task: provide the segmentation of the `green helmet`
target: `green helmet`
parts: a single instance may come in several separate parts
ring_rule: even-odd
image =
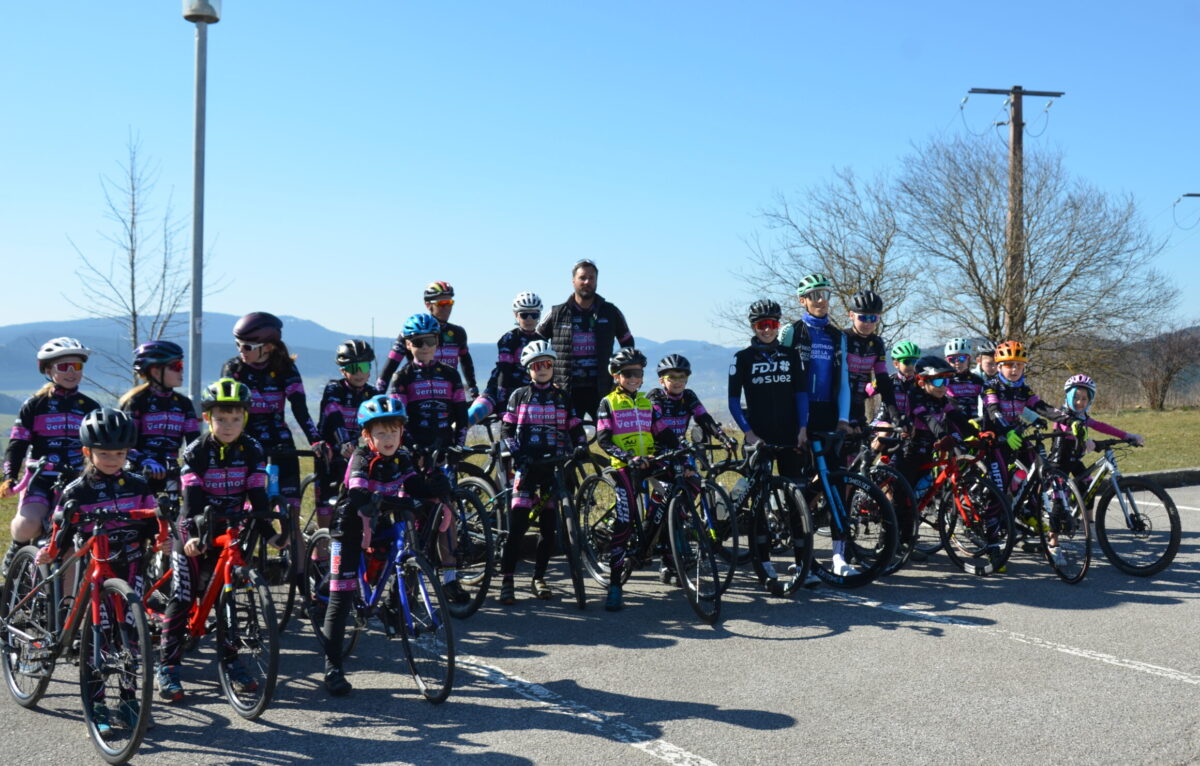
[[[232,378],[221,378],[204,389],[201,396],[201,406],[204,413],[218,406],[240,407],[247,410],[251,402],[251,392],[248,386]]]
[[[904,341],[897,344],[891,349],[890,354],[892,358],[897,360],[904,359],[914,360],[920,357],[922,353],[918,345],[910,341]]]
[[[797,285],[796,294],[801,297],[814,290],[831,288],[831,282],[825,275],[816,273],[803,276]]]

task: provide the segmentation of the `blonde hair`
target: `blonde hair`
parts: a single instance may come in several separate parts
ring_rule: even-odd
[[[118,404],[121,409],[123,409],[129,404],[139,395],[151,386],[148,381],[138,385],[128,391],[120,398]]]

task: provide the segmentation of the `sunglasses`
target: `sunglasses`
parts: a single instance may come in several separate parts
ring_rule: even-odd
[[[165,365],[166,368],[176,372],[181,372],[184,368],[184,363],[182,359],[176,359],[169,362]]]
[[[880,318],[878,314],[856,314],[858,320],[865,323],[873,323],[877,322]]]
[[[235,346],[239,351],[246,352],[251,352],[259,350],[266,344],[265,342],[255,343],[245,343],[235,340]]]
[[[439,307],[449,307],[454,305],[455,301],[452,299],[442,299],[444,300],[433,301],[427,302],[431,305]]]
[[[894,360],[897,364],[905,366],[911,366],[915,364],[917,358],[913,357],[914,358],[897,358]]]
[[[970,361],[970,355],[966,354],[958,354],[960,355],[947,356],[946,359],[949,362],[953,364],[966,363]]]
[[[424,337],[407,339],[407,342],[417,348],[430,347],[438,346],[438,341],[437,337],[431,336],[426,336]]]
[[[53,364],[53,369],[60,373],[64,373],[70,371],[74,371],[78,372],[82,370],[84,366],[83,362],[61,362]]]
[[[778,329],[780,326],[780,321],[777,319],[768,318],[759,320],[752,325],[754,329],[759,330]]]
[[[627,369],[618,371],[618,375],[623,378],[634,378],[639,379],[644,378],[644,370],[640,369]]]
[[[688,381],[689,375],[684,373],[669,373],[662,376],[662,377],[667,380],[674,382]]]
[[[350,374],[361,373],[366,373],[370,371],[371,366],[371,362],[357,362],[341,365],[340,369],[345,372]]]
[[[518,315],[520,319],[526,320],[533,319],[539,319],[541,315],[541,312],[520,312]]]
[[[830,295],[830,291],[825,289],[821,289],[819,290],[814,290],[807,293],[801,297],[814,301],[828,301]]]
[[[529,368],[532,371],[539,371],[544,369],[553,368],[553,361],[548,359],[543,359],[541,360],[537,360],[530,363]]]
[[[944,377],[935,378],[927,379],[924,381],[935,387],[940,388],[947,386],[948,379]]]

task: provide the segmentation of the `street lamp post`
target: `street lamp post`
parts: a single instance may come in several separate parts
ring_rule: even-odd
[[[194,175],[191,303],[189,321],[189,395],[194,403],[199,401],[202,382],[202,335],[204,186],[207,36],[207,25],[219,22],[221,0],[183,0],[183,15],[186,21],[194,22],[196,29],[195,67]]]

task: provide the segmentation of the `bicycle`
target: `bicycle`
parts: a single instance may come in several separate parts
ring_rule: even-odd
[[[1095,449],[1104,455],[1092,464],[1080,479],[1086,483],[1083,501],[1088,510],[1094,508],[1094,524],[1097,542],[1108,560],[1122,572],[1139,577],[1149,577],[1166,569],[1177,554],[1181,541],[1181,522],[1174,501],[1164,489],[1148,478],[1122,475],[1118,467],[1114,448],[1121,445],[1137,446],[1130,438],[1095,441]]]
[[[22,707],[33,708],[44,694],[60,656],[78,662],[83,716],[90,740],[106,763],[123,764],[138,751],[150,720],[152,662],[150,636],[142,601],[127,581],[117,578],[109,563],[115,556],[106,522],[154,519],[156,509],[80,511],[72,504],[62,510],[78,524],[95,524],[92,536],[60,564],[37,565],[38,546],[23,546],[13,557],[0,598],[0,664],[10,696]],[[63,594],[63,574],[77,567],[84,571],[74,594]],[[109,721],[106,700],[117,699],[117,711]]]
[[[277,618],[268,585],[260,573],[247,563],[242,550],[254,550],[261,535],[257,525],[264,521],[280,521],[279,512],[255,512],[209,506],[195,518],[199,539],[206,550],[215,544],[220,550],[209,583],[202,596],[194,601],[188,613],[186,626],[187,646],[192,646],[209,631],[209,619],[215,607],[215,627],[218,649],[218,680],[228,702],[237,714],[250,721],[258,718],[270,704],[277,681],[280,642]],[[152,583],[143,598],[153,631],[159,636],[165,622],[174,570],[168,569]],[[253,680],[251,685],[241,684],[230,673],[231,656]],[[214,525],[221,518],[228,523],[226,531],[213,537]],[[184,541],[176,538],[174,544],[182,546]]]
[[[660,550],[660,539],[665,528],[667,536],[664,565],[669,573],[672,569],[691,607],[700,619],[711,624],[719,619],[722,588],[713,536],[707,521],[695,508],[695,500],[711,492],[724,493],[714,484],[707,487],[693,470],[690,477],[686,474],[693,451],[690,446],[663,452],[650,458],[642,489],[637,494],[645,493],[644,506],[655,511],[644,523],[637,498],[631,498],[630,534],[624,568],[616,577],[620,584],[626,583],[634,570],[648,564]],[[585,479],[577,494],[585,567],[598,583],[607,588],[611,581],[608,561],[617,509],[617,496],[613,474],[617,469],[609,468]],[[667,478],[666,495],[655,498],[657,491],[650,488],[648,480],[657,477]],[[716,500],[728,508],[733,506],[727,498]]]
[[[899,433],[899,428],[875,426],[871,428],[876,434],[876,438],[884,451],[878,454],[861,436],[854,436],[853,440],[862,442],[858,451],[848,464],[848,471],[866,476],[883,491],[893,506],[899,527],[899,539],[895,557],[884,568],[881,575],[891,575],[908,563],[919,541],[921,517],[917,510],[918,506],[916,494],[905,476],[888,461],[904,442],[901,438],[884,435],[890,433]]]
[[[275,607],[280,634],[287,628],[299,592],[301,604],[307,600],[307,583],[304,578],[301,564],[304,545],[299,514],[292,512],[287,499],[280,493],[278,467],[274,461],[284,456],[316,457],[314,450],[282,450],[266,456],[269,507],[278,525],[272,528],[273,534],[259,534],[254,546],[246,549],[248,562],[262,575],[267,584]]]
[[[380,617],[386,638],[400,638],[408,667],[423,697],[434,705],[443,702],[451,693],[455,666],[455,652],[452,627],[445,615],[449,614],[440,580],[432,566],[414,545],[410,529],[416,522],[411,510],[413,502],[398,498],[376,497],[368,512],[379,517],[372,543],[386,542],[386,548],[377,545],[363,552],[358,568],[356,595],[345,633],[342,656],[349,656],[372,617]],[[321,530],[314,535],[307,547],[305,576],[310,586],[307,614],[319,641],[324,645],[324,621],[329,598],[331,539],[329,530]]]

